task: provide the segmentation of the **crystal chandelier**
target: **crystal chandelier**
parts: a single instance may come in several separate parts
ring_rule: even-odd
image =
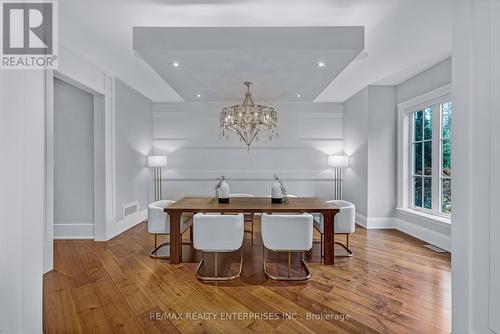
[[[278,138],[277,123],[277,112],[275,108],[259,105],[255,105],[252,99],[250,91],[251,82],[244,82],[244,85],[247,86],[247,90],[244,102],[240,105],[236,105],[224,108],[220,115],[220,139],[224,137],[229,138],[228,130],[240,135],[240,140],[246,144],[249,151],[251,143],[255,140],[258,141],[259,133],[270,130],[269,135],[269,139]]]

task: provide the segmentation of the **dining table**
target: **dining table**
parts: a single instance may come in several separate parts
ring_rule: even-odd
[[[185,197],[166,207],[164,210],[170,219],[170,264],[179,264],[181,261],[181,251],[182,243],[180,229],[181,217],[183,213],[190,213],[195,214],[201,212],[234,213],[255,214],[270,213],[318,213],[323,215],[324,219],[324,256],[323,260],[325,265],[334,265],[334,216],[339,212],[339,208],[330,203],[315,197],[300,197],[288,198],[284,203],[278,204],[272,203],[270,197],[263,197],[231,198],[229,203],[220,203],[212,197]]]

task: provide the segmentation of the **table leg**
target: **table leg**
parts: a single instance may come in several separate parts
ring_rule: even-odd
[[[166,211],[170,218],[170,264],[179,264],[181,261],[181,249],[182,245],[181,243],[180,226],[181,212],[176,210]]]
[[[329,265],[334,264],[335,259],[334,256],[334,234],[333,227],[334,217],[336,213],[337,215],[338,210],[333,211],[328,211],[323,213],[324,221],[324,264]]]

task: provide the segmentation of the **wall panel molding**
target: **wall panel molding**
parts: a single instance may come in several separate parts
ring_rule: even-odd
[[[274,174],[278,174],[286,184],[290,193],[306,196],[315,196],[326,199],[331,199],[333,195],[333,172],[327,165],[327,155],[343,151],[343,105],[339,103],[267,103],[278,108],[278,129],[280,137],[269,142],[265,133],[261,135],[259,141],[251,144],[250,151],[238,138],[236,134],[231,133],[228,140],[219,138],[219,113],[223,107],[232,104],[230,102],[162,103],[153,104],[153,154],[167,154],[169,166],[164,170],[164,187],[168,199],[176,199],[188,194],[212,195],[216,177],[223,175],[228,178],[235,191],[253,193],[257,195],[268,195]]]

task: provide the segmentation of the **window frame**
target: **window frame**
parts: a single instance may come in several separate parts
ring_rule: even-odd
[[[425,107],[415,108],[409,108],[405,117],[410,117],[410,125],[408,143],[408,149],[410,152],[410,164],[409,179],[410,186],[408,187],[410,203],[408,207],[411,209],[424,212],[428,214],[437,215],[448,218],[452,215],[441,212],[442,204],[442,185],[441,180],[446,178],[442,176],[442,143],[443,139],[442,122],[442,105],[451,101],[451,96],[446,96],[435,100]],[[420,207],[414,205],[414,177],[422,177],[422,181],[426,178],[431,178],[431,209]],[[425,110],[429,108],[432,110],[432,135],[430,140],[425,138],[424,133],[420,141],[415,141],[413,116],[415,112],[422,111],[423,122],[425,122]],[[421,175],[415,174],[414,169],[415,162],[414,159],[414,143],[422,143],[422,164],[425,169],[425,161],[424,157],[425,151],[425,142],[431,142],[432,160],[431,167],[432,171],[431,175],[425,175],[424,168]],[[424,197],[424,181],[422,187],[422,205]],[[452,177],[445,177],[450,179]]]
[[[398,106],[398,208],[404,209],[437,217],[442,221],[443,217],[448,223],[451,219],[451,214],[441,213],[442,173],[441,169],[442,151],[442,130],[441,119],[442,115],[441,104],[452,100],[451,93],[451,85],[446,85],[435,90],[399,104]],[[413,113],[419,111],[424,111],[428,107],[432,107],[432,184],[431,197],[432,195],[431,209],[415,206],[413,202],[414,179],[414,154],[413,156],[414,144]],[[424,149],[422,144],[422,154],[424,154]],[[422,177],[425,177],[423,170]]]
[[[451,154],[453,151],[453,147],[451,146],[451,142],[453,135],[452,129],[453,119],[453,102],[450,97],[449,101],[451,105],[451,115],[450,132],[449,137],[443,137],[443,108],[440,109],[440,133],[439,141],[440,155],[439,159],[440,164],[439,177],[439,211],[441,215],[451,218],[451,212],[450,214],[442,212],[442,207],[443,203],[442,199],[443,189],[443,180],[446,179],[450,180],[452,186],[453,173],[451,173],[451,176],[443,176],[443,171],[444,167],[443,160],[443,146],[444,140],[449,140],[451,148]],[[450,159],[451,167],[453,169],[453,163]]]

